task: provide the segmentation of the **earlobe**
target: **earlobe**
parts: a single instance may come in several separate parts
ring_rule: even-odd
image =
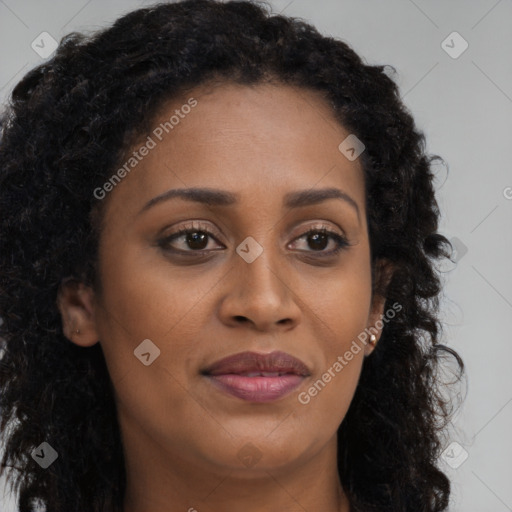
[[[374,300],[369,318],[369,323],[367,329],[366,328],[368,335],[365,347],[365,355],[367,356],[371,354],[375,348],[381,336],[383,325],[382,319],[385,301],[385,297],[378,296]]]
[[[384,325],[382,318],[384,317],[384,310],[388,286],[392,278],[394,267],[390,261],[386,260],[380,260],[377,264],[376,286],[372,301],[367,330],[371,334],[368,334],[368,341],[365,347],[365,355],[369,355],[372,353],[380,339]]]
[[[84,347],[91,347],[99,341],[96,325],[95,312],[94,293],[91,287],[86,285],[78,280],[69,278],[62,281],[57,296],[57,305],[61,315],[63,332],[66,338],[77,345]]]

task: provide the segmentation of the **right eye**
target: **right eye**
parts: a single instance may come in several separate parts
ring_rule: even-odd
[[[185,255],[187,253],[197,253],[206,252],[219,249],[208,248],[210,240],[217,241],[213,233],[204,226],[202,225],[190,226],[186,226],[158,241],[158,245],[163,249],[172,253],[180,253]]]

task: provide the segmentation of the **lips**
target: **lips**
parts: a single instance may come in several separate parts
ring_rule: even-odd
[[[267,402],[276,400],[285,396],[298,387],[310,374],[310,370],[303,362],[287,353],[277,351],[269,354],[261,354],[253,352],[244,352],[219,360],[201,372],[213,384],[220,390],[244,400],[254,402]]]

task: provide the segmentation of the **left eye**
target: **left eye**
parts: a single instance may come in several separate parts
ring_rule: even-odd
[[[331,254],[339,252],[340,250],[348,245],[348,241],[342,236],[332,231],[323,228],[321,229],[311,229],[296,240],[306,239],[307,243],[313,250],[308,252],[319,252],[323,254]],[[328,246],[330,240],[334,241],[334,248],[325,252],[326,245]]]

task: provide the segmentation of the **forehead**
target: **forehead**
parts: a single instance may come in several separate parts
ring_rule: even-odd
[[[149,130],[126,156],[125,167],[128,171],[111,193],[110,202],[128,212],[141,207],[147,201],[171,188],[208,187],[240,192],[242,197],[270,200],[293,189],[335,186],[343,189],[364,206],[364,178],[359,160],[351,161],[342,154],[337,146],[351,134],[335,118],[328,103],[319,92],[286,85],[273,84],[243,85],[228,83],[203,85],[190,90],[185,94],[163,104]]]

